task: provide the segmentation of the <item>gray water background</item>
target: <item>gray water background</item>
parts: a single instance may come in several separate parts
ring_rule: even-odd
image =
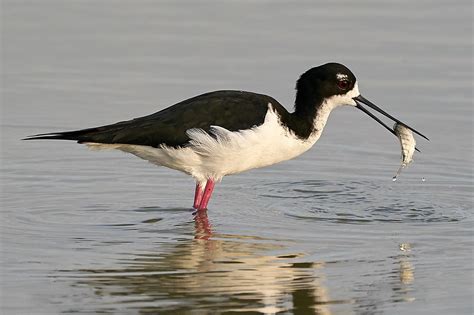
[[[3,1],[1,9],[2,68],[1,131],[2,169],[0,314],[56,314],[60,313],[153,314],[279,313],[284,314],[473,314],[473,204],[472,3],[468,1],[135,1]],[[148,114],[195,95],[217,89],[238,89],[270,94],[291,110],[295,81],[308,68],[330,61],[345,63],[357,75],[362,94],[392,114],[425,133],[432,141],[417,140],[421,152],[395,183],[390,180],[401,163],[398,140],[364,114],[352,108],[341,108],[332,113],[323,135],[313,149],[297,159],[227,178],[217,187],[208,212],[194,219],[190,212],[194,183],[189,177],[119,152],[92,152],[72,142],[23,142],[18,140],[30,134],[97,126]]]

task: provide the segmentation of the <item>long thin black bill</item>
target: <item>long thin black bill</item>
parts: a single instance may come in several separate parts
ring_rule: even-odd
[[[371,117],[375,119],[377,122],[381,123],[384,127],[388,129],[393,133],[394,133],[394,131],[369,112],[358,103],[360,103],[364,104],[389,118],[398,123],[403,125],[427,140],[429,140],[426,136],[422,134],[413,128],[402,122],[384,111],[361,95],[357,96],[357,97],[353,98],[358,104],[358,108],[362,110]]]
[[[356,107],[368,115],[376,121],[383,126],[398,138],[398,136],[393,129],[388,126],[376,116],[359,104]],[[419,152],[421,151],[419,149],[415,147],[415,150]]]
[[[388,126],[376,116],[359,104],[356,107],[368,115],[375,120],[380,124],[386,128],[389,131],[396,136],[397,136],[394,130]]]

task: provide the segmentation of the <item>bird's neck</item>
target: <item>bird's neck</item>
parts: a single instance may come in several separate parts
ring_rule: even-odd
[[[288,115],[283,121],[294,134],[299,138],[303,140],[306,140],[310,138],[319,138],[326,124],[330,113],[335,106],[327,100],[317,95],[312,95],[298,91],[296,97],[294,112]]]

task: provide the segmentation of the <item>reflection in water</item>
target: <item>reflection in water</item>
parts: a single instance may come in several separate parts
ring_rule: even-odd
[[[407,285],[413,283],[414,279],[413,267],[409,261],[404,259],[400,259],[400,267],[399,271],[400,277],[400,282],[403,284]]]
[[[212,229],[208,219],[207,212],[208,211],[197,211],[195,214],[194,218],[195,224],[195,239],[201,239],[208,240],[212,235]]]
[[[272,314],[279,312],[290,311],[295,314],[331,314],[334,308],[343,306],[351,308],[353,303],[358,303],[357,299],[332,299],[324,277],[325,270],[329,265],[323,262],[306,262],[303,254],[287,253],[288,248],[276,241],[250,236],[213,233],[206,211],[195,214],[194,220],[194,239],[160,243],[159,252],[135,254],[132,260],[121,261],[122,268],[80,270],[83,274],[77,284],[86,285],[94,288],[94,292],[102,299],[113,299],[113,305],[120,305],[121,311],[125,307],[137,308],[140,313],[187,313],[210,314],[226,311]],[[389,283],[398,301],[410,301],[399,297],[409,295],[409,289],[402,289],[413,282],[413,271],[407,253],[402,257],[391,257],[399,262],[399,280]],[[360,302],[359,310],[369,311],[381,301]],[[339,263],[332,261],[331,266]],[[105,305],[102,301],[100,308]],[[101,309],[93,311],[105,311]]]
[[[410,296],[410,292],[409,287],[414,281],[414,269],[410,261],[410,256],[409,252],[411,251],[411,244],[407,243],[403,243],[399,245],[401,251],[405,252],[405,255],[398,255],[400,288],[399,287],[400,297],[403,301],[414,301],[414,298]]]

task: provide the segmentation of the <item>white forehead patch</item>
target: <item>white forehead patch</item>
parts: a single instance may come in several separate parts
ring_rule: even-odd
[[[336,77],[338,80],[348,79],[348,76],[346,74],[338,73],[337,72]]]

